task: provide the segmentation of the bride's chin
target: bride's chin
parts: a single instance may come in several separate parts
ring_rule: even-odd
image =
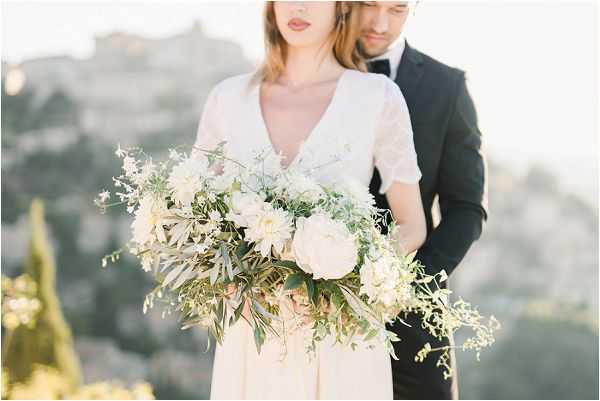
[[[325,42],[326,38],[322,39],[316,38],[312,35],[305,34],[302,32],[295,32],[282,35],[286,43],[289,48],[305,49],[312,48],[319,48],[320,44]]]
[[[306,40],[307,39],[303,40],[300,38],[290,38],[290,40],[286,40],[286,45],[287,43],[288,48],[295,49],[303,49],[312,47],[313,45],[310,41]]]

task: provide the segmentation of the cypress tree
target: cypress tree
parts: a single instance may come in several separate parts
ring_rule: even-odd
[[[3,358],[3,363],[8,370],[10,383],[23,382],[30,377],[35,364],[42,364],[56,369],[64,379],[72,392],[80,385],[81,377],[79,360],[73,347],[73,341],[70,329],[64,318],[55,286],[56,276],[56,270],[53,252],[47,238],[44,216],[44,207],[42,201],[36,198],[32,202],[30,211],[31,229],[31,237],[29,245],[29,251],[25,265],[25,272],[29,274],[37,284],[38,292],[37,297],[42,304],[41,309],[37,317],[37,323],[34,329],[21,326],[17,327],[11,335],[10,341],[2,351],[7,354]]]

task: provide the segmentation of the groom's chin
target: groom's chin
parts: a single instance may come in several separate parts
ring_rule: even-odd
[[[381,46],[375,46],[371,44],[368,44],[366,40],[360,39],[361,47],[361,51],[364,58],[368,59],[376,57],[381,55],[385,53],[387,49],[387,46],[382,44]]]

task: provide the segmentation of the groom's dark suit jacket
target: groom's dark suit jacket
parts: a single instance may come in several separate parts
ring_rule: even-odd
[[[476,111],[466,85],[464,72],[437,61],[406,44],[395,81],[399,86],[406,100],[409,109],[418,161],[422,174],[420,189],[427,225],[427,239],[416,255],[430,275],[444,269],[449,275],[464,257],[472,243],[481,236],[483,222],[487,217],[486,161],[481,146],[481,134],[478,128]],[[414,362],[413,356],[428,341],[433,347],[453,343],[453,339],[441,342],[420,327],[419,320],[413,315],[406,320],[413,327],[409,327],[397,322],[391,328],[403,340],[394,344],[399,361],[392,360],[394,384],[394,399],[458,399],[457,375],[454,352],[449,363],[454,368],[453,379],[444,380],[441,367],[435,366],[439,353],[431,353],[423,363]],[[389,209],[389,205],[384,195],[378,195],[381,179],[376,169],[369,188],[375,196],[378,207]],[[435,226],[432,208],[437,196],[441,221]]]

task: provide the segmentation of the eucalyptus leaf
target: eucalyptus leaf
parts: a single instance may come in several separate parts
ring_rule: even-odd
[[[161,219],[161,223],[168,226],[177,224],[182,221],[182,218],[178,217],[173,217],[169,216],[171,217],[164,217]]]
[[[178,276],[183,270],[186,266],[185,262],[180,265],[176,267],[167,274],[163,282],[162,283],[163,286],[166,286]]]
[[[212,271],[212,269],[206,269],[208,270],[199,271],[197,272],[196,277],[198,279],[203,279],[208,278]]]
[[[244,309],[245,302],[243,299],[239,306],[235,309],[233,317],[233,323],[235,323],[238,321],[242,314]],[[230,324],[231,326],[231,323]]]
[[[298,265],[294,261],[282,260],[275,260],[277,261],[272,261],[272,265],[276,267],[280,267],[289,268],[298,269]]]
[[[195,317],[195,318],[184,321],[182,324],[181,330],[185,330],[195,326],[199,324],[203,320],[199,317]]]
[[[269,319],[278,320],[277,316],[275,316],[272,314],[266,311],[262,305],[260,303],[253,299],[252,304],[256,311],[260,313],[260,314]]]
[[[160,269],[161,272],[165,270],[166,268],[170,266],[179,259],[175,258],[177,257],[173,257],[168,259],[164,261],[163,260],[162,266]]]
[[[301,286],[304,282],[304,276],[299,273],[289,274],[285,281],[284,286],[284,290],[290,290],[295,289]]]
[[[257,352],[260,353],[261,348],[264,343],[265,339],[265,333],[263,329],[259,326],[255,325],[254,329],[254,333],[255,343],[257,348]]]
[[[235,235],[235,233],[226,231],[223,231],[216,236],[217,239],[224,240],[228,240],[234,237]]]
[[[232,263],[226,246],[225,243],[221,243],[220,246],[220,250],[227,273],[229,280],[233,280],[234,277]]]
[[[168,245],[170,246],[176,243],[185,232],[187,227],[190,223],[186,220],[184,220],[175,225],[170,231],[171,236],[169,240]]]
[[[375,337],[378,333],[378,330],[377,330],[371,329],[373,330],[369,330],[367,334],[364,338],[363,341],[368,341]]]
[[[218,303],[216,314],[219,321],[223,321],[224,319],[225,313],[224,300],[225,299],[221,298]]]
[[[188,225],[184,231],[184,232],[180,237],[177,243],[177,249],[180,249],[187,240],[188,240],[190,231],[191,231],[192,225],[190,225],[192,224]]]
[[[251,249],[252,249],[249,244],[245,241],[240,241],[240,243],[236,249],[235,252],[236,257],[240,260],[242,260]]]
[[[157,238],[159,241],[160,242],[166,242],[166,237],[164,231],[164,230],[161,224],[157,224],[159,225],[156,225],[155,231]]]
[[[177,279],[173,284],[172,289],[176,289],[182,285],[184,283],[190,278],[194,275],[193,267],[188,267],[185,271],[181,273]]]
[[[217,282],[219,275],[220,271],[221,263],[215,263],[210,273],[210,284],[213,285]]]
[[[380,329],[383,325],[378,318],[365,303],[361,301],[359,297],[354,294],[354,293],[344,286],[339,286],[340,289],[346,300],[352,309],[361,317],[367,320],[372,325]]]
[[[332,303],[336,308],[336,309],[340,309],[342,306],[342,300],[338,292],[333,292],[331,295],[330,299]]]

